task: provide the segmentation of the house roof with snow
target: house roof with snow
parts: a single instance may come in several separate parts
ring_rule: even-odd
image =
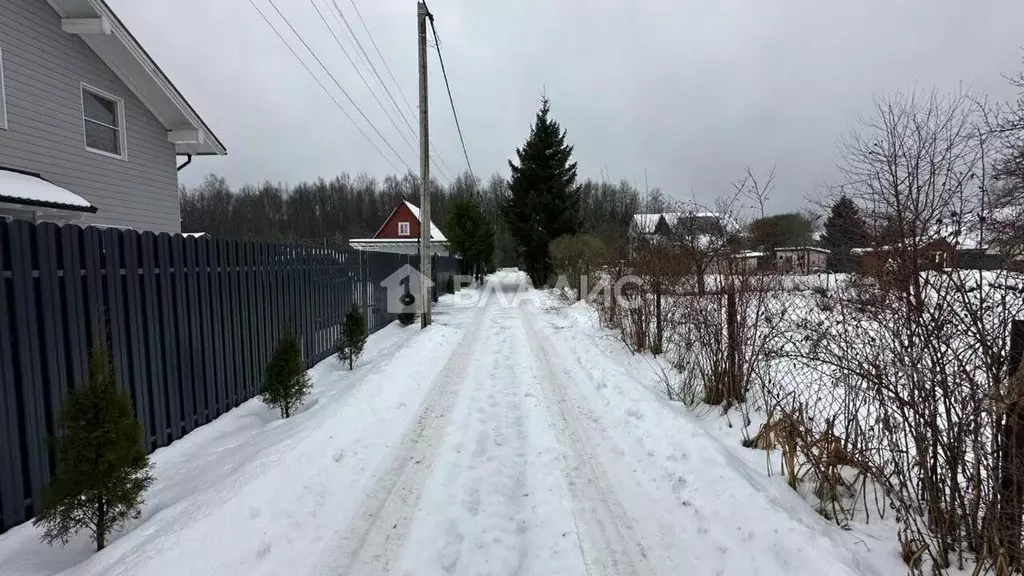
[[[433,241],[447,242],[447,239],[438,227],[431,221],[430,223],[431,239]],[[419,207],[416,206],[407,201],[403,201],[404,205],[411,211],[413,215],[422,225],[422,219]]]
[[[66,32],[78,35],[132,91],[146,106],[167,130],[168,140],[175,145],[175,153],[183,155],[226,155],[226,148],[104,0],[45,0],[61,17],[61,27]]]
[[[632,226],[635,231],[642,234],[651,234],[655,233],[659,222],[665,215],[658,213],[633,214]]]
[[[775,248],[773,251],[777,253],[782,252],[816,252],[826,254],[831,254],[830,250],[824,248],[813,246],[796,246],[792,247],[785,247]]]
[[[422,217],[419,207],[403,200],[392,211],[384,221],[372,238],[362,238],[350,239],[348,242],[351,247],[358,250],[405,254],[416,254],[420,252],[420,238],[417,228],[421,229],[422,223]],[[430,221],[431,254],[448,255],[448,239],[434,223]],[[415,219],[415,226],[410,224],[409,218]]]
[[[9,204],[33,208],[41,208],[88,213],[95,213],[97,208],[80,196],[64,188],[55,185],[44,179],[38,174],[12,169],[0,168],[0,203]]]

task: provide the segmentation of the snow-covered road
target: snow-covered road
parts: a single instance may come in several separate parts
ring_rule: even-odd
[[[332,359],[313,369],[314,395],[304,411],[288,421],[278,421],[256,400],[154,455],[157,478],[143,516],[101,553],[91,555],[83,537],[62,550],[42,547],[35,529],[26,524],[0,537],[0,573],[13,576],[126,574],[467,575],[813,574],[884,574],[892,564],[858,548],[853,538],[818,516],[777,478],[767,478],[715,438],[704,423],[668,404],[653,391],[650,372],[588,321],[583,307],[553,309],[550,294],[523,289],[523,275],[502,271],[487,286],[440,303],[431,329],[391,327],[371,337],[365,357],[350,374]]]

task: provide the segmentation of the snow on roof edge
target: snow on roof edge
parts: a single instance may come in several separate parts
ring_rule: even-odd
[[[447,241],[447,239],[437,226],[431,220],[430,224],[431,228],[431,240]],[[404,203],[422,225],[422,219],[419,207],[412,204],[408,200],[403,200]]]
[[[45,208],[61,209],[74,211],[95,213],[98,209],[82,197],[66,189],[51,183],[36,174],[5,168],[0,168],[0,202]]]

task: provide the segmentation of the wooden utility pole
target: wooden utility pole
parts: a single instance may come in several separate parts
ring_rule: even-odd
[[[429,15],[425,2],[418,2],[418,29],[419,92],[420,132],[420,146],[421,150],[420,165],[421,178],[420,221],[421,242],[420,259],[421,287],[420,293],[421,305],[421,327],[425,328],[430,325],[432,300],[428,283],[432,277],[431,268],[431,233],[429,175],[429,130],[427,64],[427,19]]]

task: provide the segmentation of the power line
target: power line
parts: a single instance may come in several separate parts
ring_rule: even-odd
[[[409,171],[413,171],[409,165],[382,134],[372,121],[368,117],[325,65],[277,6],[274,0],[267,0],[286,24],[333,82],[357,111],[360,115],[370,126],[376,134]]]
[[[334,14],[346,28],[351,38],[380,84],[411,133],[415,135],[416,132],[404,114],[390,90],[381,77],[358,38],[355,34],[347,19],[335,0],[329,0],[334,9]]]
[[[454,118],[459,137],[470,174],[475,178],[471,165],[458,118],[448,79],[444,65],[439,38],[435,27],[433,14],[432,14],[424,1],[424,7],[426,8],[427,14],[435,40],[435,47],[437,51],[442,71]]]
[[[330,5],[333,5],[334,10],[333,14],[346,29],[353,44],[359,51],[365,62],[368,66],[387,95],[393,105],[395,110],[413,135],[415,140],[416,135],[416,131],[412,126],[394,97],[389,88],[380,75],[375,65],[364,48],[361,42],[340,7],[335,0],[330,0]],[[452,180],[445,169],[443,171],[436,160],[443,162],[438,153],[436,157],[431,155],[430,159],[439,174],[446,180]],[[350,57],[350,61],[355,67],[355,64]]]
[[[331,0],[337,15],[342,21],[360,52],[408,127],[412,133],[417,134],[408,119],[401,110],[396,99],[382,78],[373,62],[336,0]],[[349,0],[363,28],[385,69],[405,103],[414,122],[417,114],[406,97],[375,41],[354,0]],[[433,153],[431,160],[437,170],[443,173],[451,169],[434,146],[431,140],[429,144]],[[443,165],[446,170],[441,170],[438,162]],[[446,174],[447,179],[452,180]]]
[[[295,50],[286,40],[260,8],[255,4],[254,0],[249,0],[250,3],[268,25],[296,59],[303,67],[344,115],[345,115],[357,130],[385,160],[396,172],[400,171],[391,159],[387,157],[377,145],[356,122],[352,116],[346,111],[334,96],[301,58]]]
[[[412,117],[416,117],[415,109],[412,107],[395,77],[382,54],[373,37],[354,0],[349,0],[358,17],[378,56],[383,64],[391,79],[394,83],[403,99]]]
[[[399,134],[402,139],[413,153],[416,154],[416,149],[399,127],[388,110],[380,100],[371,87],[369,83],[360,71],[358,67],[326,19],[314,0],[310,0],[310,3],[328,30],[338,46],[355,70],[360,79],[390,122]]]

